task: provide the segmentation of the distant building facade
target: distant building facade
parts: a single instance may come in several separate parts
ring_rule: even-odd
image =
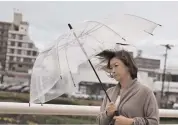
[[[38,50],[35,46],[32,40],[30,39],[28,31],[29,25],[29,23],[24,21],[23,20],[23,15],[20,13],[15,12],[14,15],[13,22],[0,22],[0,45],[1,43],[0,50],[0,60],[2,67],[0,71],[2,71],[0,73],[6,76],[17,77],[27,77],[28,75],[29,70],[31,70],[38,54]]]

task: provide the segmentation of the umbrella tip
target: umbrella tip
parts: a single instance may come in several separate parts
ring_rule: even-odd
[[[122,37],[122,40],[126,41],[126,39]]]
[[[145,30],[143,31],[153,36],[153,34],[149,32],[148,32]]]
[[[158,26],[162,27],[161,23],[160,25],[159,23]]]
[[[68,25],[71,31],[72,28],[73,29],[70,23]]]

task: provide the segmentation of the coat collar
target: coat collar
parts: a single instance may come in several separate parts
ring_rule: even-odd
[[[121,99],[122,101],[124,97],[125,98],[126,95],[127,97],[127,92],[130,91],[131,87],[132,89],[132,85],[134,85],[136,83],[137,79],[133,79],[130,83],[128,83],[126,88],[124,90],[122,94],[120,93],[121,87],[120,83],[117,84],[113,89],[112,94],[111,92],[111,97],[110,97],[112,102],[115,102],[119,94],[120,96],[121,94]]]

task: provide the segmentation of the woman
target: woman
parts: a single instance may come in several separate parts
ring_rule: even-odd
[[[97,55],[98,56],[108,60],[108,64],[107,62],[107,67],[109,70],[111,74],[112,78],[119,82],[117,85],[108,89],[107,92],[112,102],[108,102],[110,101],[105,97],[101,106],[100,111],[101,111],[98,117],[100,125],[109,125],[114,119],[114,125],[159,125],[159,111],[156,99],[152,91],[147,87],[137,81],[137,73],[138,69],[136,65],[132,56],[127,51],[123,50],[115,52],[111,51],[104,51]],[[115,114],[116,111],[119,115],[117,117]]]

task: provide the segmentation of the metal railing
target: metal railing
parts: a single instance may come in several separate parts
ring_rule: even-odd
[[[42,104],[32,104],[31,103],[30,108],[28,103],[23,103],[5,102],[0,102],[0,114],[29,114],[46,115],[68,115],[85,116],[97,116],[97,115],[99,112],[99,106],[93,106],[75,105],[61,105],[47,104],[43,104],[43,106],[40,105]],[[160,117],[169,118],[178,118],[178,110],[162,109],[159,110],[160,116]]]

